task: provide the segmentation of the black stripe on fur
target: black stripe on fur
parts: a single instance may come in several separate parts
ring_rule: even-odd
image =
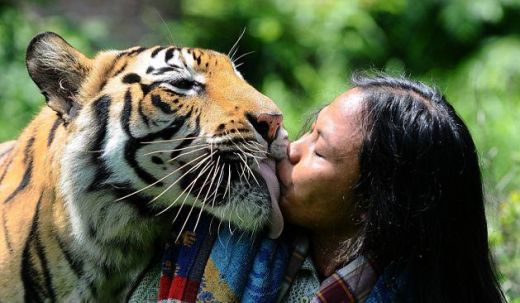
[[[138,112],[143,121],[149,128],[150,125],[150,123],[149,119],[144,112],[143,108],[144,96],[140,99],[138,103]]]
[[[5,166],[5,168],[1,176],[0,177],[0,185],[1,183],[5,177],[13,161],[13,157],[11,157],[8,161]]]
[[[38,233],[38,229],[40,206],[42,199],[41,195],[36,206],[35,213],[29,235],[26,242],[22,255],[21,274],[22,281],[24,288],[24,302],[42,302],[47,301],[56,302],[56,297],[50,279],[50,275],[48,271],[47,263],[43,249],[42,249]],[[36,267],[36,261],[39,261],[43,273],[38,271]]]
[[[47,146],[50,146],[52,143],[55,137],[55,134],[59,126],[62,124],[63,120],[58,117],[57,116],[49,132],[49,134],[47,142]]]
[[[134,194],[120,201],[123,203],[125,203],[133,207],[140,217],[154,217],[157,211],[154,210],[148,203],[153,197],[146,196],[142,194]],[[115,194],[117,198],[119,198],[130,195],[136,191],[129,183],[125,183],[123,184],[115,184],[111,189]]]
[[[170,125],[160,131],[148,135],[140,138],[134,138],[130,132],[129,125],[130,116],[132,108],[131,99],[131,95],[127,99],[125,95],[125,103],[123,113],[121,120],[122,126],[129,138],[125,146],[125,159],[129,165],[133,168],[137,176],[148,184],[155,183],[157,179],[141,167],[136,159],[136,151],[144,145],[140,142],[148,142],[153,141],[159,138],[166,140],[174,136],[180,129],[191,115],[191,111],[184,116],[176,117],[175,118]],[[163,186],[160,181],[156,186]],[[129,92],[127,92],[128,96]]]
[[[6,210],[4,207],[2,210],[2,224],[6,245],[10,253],[12,253],[13,252],[12,243],[10,239],[9,232],[7,226],[7,221]]]
[[[111,102],[112,101],[110,97],[105,95],[96,100],[93,104],[95,116],[95,120],[94,122],[98,127],[96,138],[90,148],[90,151],[93,151],[92,156],[92,161],[96,171],[94,179],[92,183],[89,187],[89,191],[97,191],[108,178],[111,174],[109,170],[101,156],[105,146],[105,139],[107,132],[108,120]]]
[[[151,58],[154,58],[160,51],[164,49],[164,47],[160,46],[156,48],[152,51],[151,56]]]
[[[33,135],[27,142],[27,144],[24,150],[24,159],[23,161],[26,168],[21,181],[15,191],[11,193],[8,197],[3,203],[7,203],[15,197],[19,192],[24,190],[27,187],[31,180],[33,167],[33,146],[35,138]]]
[[[67,246],[63,241],[58,235],[55,236],[56,240],[61,251],[70,268],[79,280],[81,278],[84,272],[83,271],[83,264],[82,260],[75,258]]]
[[[177,48],[170,48],[166,51],[165,56],[165,62],[167,63],[173,56],[173,54],[176,49]]]
[[[173,114],[177,111],[173,110],[170,105],[162,101],[161,97],[158,95],[152,94],[151,98],[152,104],[153,105],[157,108],[161,110],[163,113],[168,114]]]

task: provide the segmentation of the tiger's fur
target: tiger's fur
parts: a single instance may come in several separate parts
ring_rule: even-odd
[[[249,169],[268,154],[276,158],[285,154],[282,138],[287,132],[267,123],[280,123],[281,113],[274,103],[245,82],[228,56],[209,50],[160,46],[149,48],[137,47],[122,51],[105,51],[90,60],[54,33],[43,33],[34,38],[27,50],[27,65],[29,73],[44,95],[47,104],[17,139],[0,145],[0,302],[42,301],[57,302],[118,302],[124,299],[159,249],[176,214],[172,206],[203,208],[220,218],[244,229],[255,230],[265,224],[270,210],[269,195],[262,184],[247,181],[244,176],[257,174]],[[258,118],[263,115],[276,118],[266,122]]]

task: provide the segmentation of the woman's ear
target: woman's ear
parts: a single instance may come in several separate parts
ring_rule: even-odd
[[[45,97],[47,105],[58,113],[65,122],[69,122],[76,114],[77,110],[81,109],[81,104],[77,97],[77,95],[82,83],[89,73],[92,66],[92,60],[88,58],[68,44],[63,38],[56,34],[51,32],[45,32],[34,37],[27,48],[26,59],[27,68],[30,75]]]

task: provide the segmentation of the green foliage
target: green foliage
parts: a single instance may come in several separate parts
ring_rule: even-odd
[[[514,300],[511,302],[520,302],[520,284],[517,282],[520,281],[520,243],[518,239],[518,231],[520,231],[520,191],[517,190],[510,193],[509,197],[500,203],[497,219],[490,229],[490,242],[494,249],[497,263],[501,264],[502,284],[503,290]]]
[[[35,113],[43,106],[44,100],[37,87],[32,81],[26,70],[25,63],[25,51],[31,38],[41,31],[55,31],[67,39],[70,43],[88,53],[92,53],[87,38],[83,35],[78,35],[77,29],[71,28],[69,21],[59,17],[52,17],[41,19],[37,16],[28,16],[13,8],[7,8],[0,11],[0,66],[2,71],[0,75],[0,142],[10,139],[14,139],[32,118]],[[27,19],[36,20],[28,23]]]
[[[120,41],[117,26],[111,28],[106,18],[73,20],[53,16],[42,17],[10,7],[0,7],[0,89],[0,141],[14,138],[44,102],[26,72],[24,64],[25,48],[33,35],[44,30],[56,31],[75,46],[88,54],[93,54],[92,50],[106,47],[125,48],[140,42],[146,45],[175,43],[181,45],[211,48],[226,53],[245,29],[236,57],[251,51],[255,52],[237,60],[243,64],[239,69],[247,80],[278,103],[285,114],[285,123],[294,139],[307,113],[331,101],[333,97],[349,88],[348,77],[354,71],[367,68],[410,76],[439,86],[469,126],[479,149],[489,203],[490,239],[503,277],[502,284],[510,299],[520,298],[520,224],[520,139],[520,84],[520,0],[408,0],[358,0],[346,1],[276,0],[254,1],[203,0],[195,1],[181,0],[173,2],[157,0],[141,10],[145,35],[134,37],[134,42]]]

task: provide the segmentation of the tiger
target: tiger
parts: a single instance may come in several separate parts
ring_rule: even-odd
[[[77,50],[56,33],[46,32],[35,36],[27,47],[26,64],[29,75],[41,92],[47,103],[15,140],[0,145],[0,302],[117,302],[126,300],[170,234],[170,228],[183,207],[194,216],[204,211],[237,228],[254,232],[267,228],[274,232],[283,222],[274,199],[273,162],[286,154],[287,136],[281,111],[273,101],[247,83],[229,56],[210,49],[170,46],[134,47],[124,50],[99,51],[92,59]]]

